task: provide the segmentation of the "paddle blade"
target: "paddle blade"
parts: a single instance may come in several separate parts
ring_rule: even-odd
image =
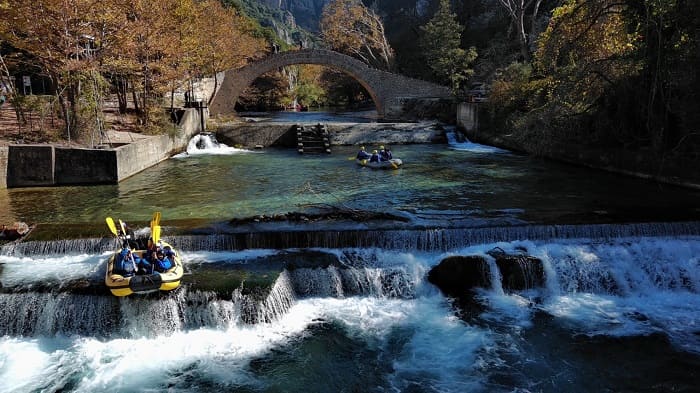
[[[119,223],[122,235],[126,236],[126,228],[124,222],[120,219],[119,218]]]
[[[354,160],[357,158],[355,157],[348,157],[347,160]]]
[[[152,222],[152,226],[159,226],[160,224],[161,216],[161,212],[159,211],[155,211],[157,212],[154,212],[151,222]]]
[[[118,234],[116,226],[114,220],[110,217],[106,217],[106,222],[111,232],[116,236],[118,236]]]
[[[158,225],[157,225],[152,228],[152,237],[154,244],[157,244],[159,242],[160,238],[161,227]]]

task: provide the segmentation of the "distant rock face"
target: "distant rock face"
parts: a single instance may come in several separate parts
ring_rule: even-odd
[[[323,9],[328,0],[280,0],[282,8],[290,11],[294,17],[298,25],[310,31],[315,32],[319,32],[319,23]]]
[[[290,11],[299,26],[311,32],[319,32],[319,23],[322,14],[323,8],[331,0],[250,0],[264,4],[273,9],[277,9]],[[431,0],[398,0],[386,4],[382,4],[376,1],[362,1],[366,6],[374,8],[376,5],[380,14],[395,15],[403,13],[423,17],[427,14]]]
[[[292,17],[292,22],[305,29],[314,32],[319,32],[319,23],[324,5],[329,1],[327,0],[249,0],[252,2],[257,2],[263,4],[272,9],[288,11]],[[284,23],[290,23],[289,18]]]

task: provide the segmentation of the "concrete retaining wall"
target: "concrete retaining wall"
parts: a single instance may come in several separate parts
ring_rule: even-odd
[[[111,150],[83,149],[66,148],[55,147],[54,150],[55,164],[54,169],[54,184],[49,185],[105,184],[115,183],[116,175],[117,162],[115,152]]]
[[[472,131],[478,129],[478,104],[472,103],[460,103],[457,107],[456,121],[458,126],[467,131]]]
[[[7,188],[18,187],[45,186],[54,185],[54,172],[55,154],[53,146],[49,145],[10,145],[7,163]]]
[[[201,131],[201,124],[198,111],[194,109],[186,110],[174,135],[165,135],[155,136],[112,149],[102,149],[68,148],[49,145],[11,145],[7,147],[0,147],[0,188],[73,185],[108,184],[115,184],[168,158],[173,154],[185,149],[191,137]]]
[[[9,150],[9,147],[5,146],[0,146],[0,189],[7,188],[7,166]]]
[[[331,123],[326,125],[329,132],[332,145],[385,144],[438,143],[446,143],[445,131],[442,126],[433,122],[422,122],[420,123]],[[296,134],[293,129],[294,123],[269,122],[223,125],[216,130],[218,140],[230,146],[239,145],[249,148],[259,145],[266,146],[279,146],[296,147]],[[314,124],[303,124],[308,127]]]

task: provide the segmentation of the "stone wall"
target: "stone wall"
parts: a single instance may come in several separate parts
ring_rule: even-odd
[[[489,124],[493,121],[487,112],[482,111],[483,120],[480,125],[479,116],[479,104],[463,103],[459,106],[457,123],[470,141],[497,147],[512,151],[535,155],[549,159],[625,175],[696,189],[700,189],[700,171],[689,171],[688,168],[698,166],[684,162],[678,162],[663,156],[655,155],[649,151],[630,151],[626,149],[619,148],[584,146],[564,141],[549,140],[545,143],[524,143],[520,132],[506,131],[495,128]]]

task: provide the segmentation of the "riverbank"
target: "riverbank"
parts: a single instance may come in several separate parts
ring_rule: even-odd
[[[557,141],[547,137],[534,138],[525,136],[516,130],[501,130],[489,125],[486,111],[477,105],[474,110],[479,112],[475,116],[480,121],[466,121],[458,119],[459,126],[469,140],[473,142],[494,146],[514,151],[580,166],[651,180],[657,182],[695,189],[700,189],[700,162],[689,157],[684,157],[670,154],[663,156],[658,156],[648,149],[630,150],[589,146],[563,141]],[[462,104],[474,106],[476,104]]]

